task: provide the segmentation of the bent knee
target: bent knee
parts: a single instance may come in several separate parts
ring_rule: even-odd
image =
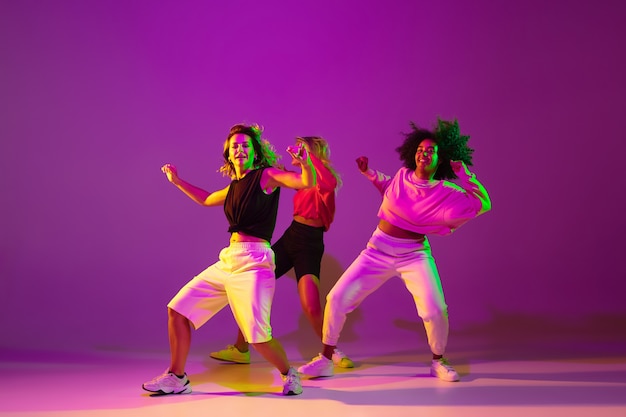
[[[427,322],[434,321],[447,320],[448,314],[447,306],[436,306],[421,312],[420,314],[419,314],[423,321]]]
[[[302,300],[302,309],[306,316],[312,316],[321,315],[322,313],[321,303],[317,300]]]
[[[183,321],[188,321],[188,318],[183,315],[175,310],[172,310],[174,309],[168,307],[168,317],[170,320]]]
[[[331,292],[327,295],[326,300],[326,308],[333,310],[339,310],[347,312],[353,311],[361,302],[354,299],[356,298],[347,292],[340,292],[331,290]]]

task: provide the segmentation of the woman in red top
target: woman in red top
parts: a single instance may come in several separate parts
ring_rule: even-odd
[[[324,251],[323,235],[329,228],[334,218],[335,210],[335,195],[341,184],[341,177],[331,166],[330,151],[327,141],[320,137],[297,137],[294,152],[298,155],[298,150],[304,148],[309,155],[316,173],[316,187],[298,190],[294,197],[294,206],[293,221],[276,243],[272,246],[275,256],[276,269],[275,274],[277,279],[294,267],[302,309],[320,340],[322,336],[323,312],[320,301],[319,281],[321,262]],[[210,354],[211,358],[238,363],[250,363],[249,346],[240,330],[236,342],[224,349]],[[336,366],[350,368],[355,365],[341,350],[335,349],[332,359]],[[292,157],[292,165],[299,166],[301,162]]]

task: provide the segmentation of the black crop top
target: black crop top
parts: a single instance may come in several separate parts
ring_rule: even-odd
[[[280,191],[280,187],[268,195],[261,189],[260,182],[265,167],[248,172],[241,180],[232,180],[224,204],[224,211],[230,226],[228,230],[229,233],[240,232],[264,239],[270,243],[276,223]]]

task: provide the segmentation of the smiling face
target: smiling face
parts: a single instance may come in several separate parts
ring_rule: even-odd
[[[419,178],[426,179],[432,179],[439,165],[438,146],[434,140],[430,139],[425,139],[420,142],[417,148],[415,155],[416,170],[415,171]]]
[[[238,174],[244,174],[253,169],[254,167],[254,162],[255,152],[251,137],[245,134],[237,133],[229,138],[229,160],[233,165]]]

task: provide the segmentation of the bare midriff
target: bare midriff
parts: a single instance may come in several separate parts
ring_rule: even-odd
[[[308,219],[298,215],[296,215],[293,217],[296,222],[307,225],[313,227],[324,227],[324,222],[320,219]]]
[[[231,235],[230,241],[231,243],[236,242],[267,242],[265,239],[258,237],[248,235],[244,233],[238,232],[233,232]]]
[[[398,227],[390,223],[385,220],[381,219],[378,224],[378,228],[385,233],[393,237],[405,239],[422,239],[425,235],[420,233],[409,231]]]

